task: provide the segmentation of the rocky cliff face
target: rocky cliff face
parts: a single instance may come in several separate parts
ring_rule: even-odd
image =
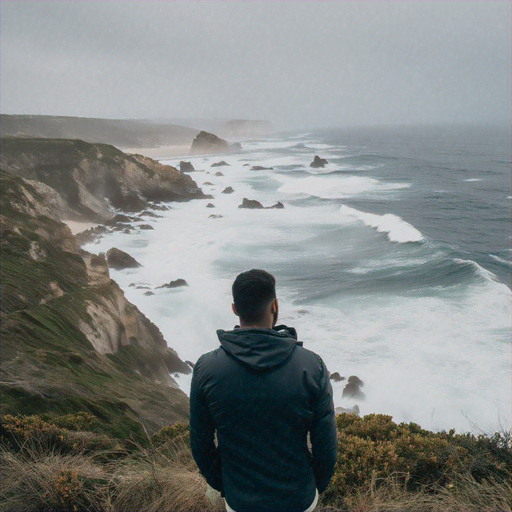
[[[191,177],[170,166],[164,165],[152,159],[138,155],[129,155],[111,146],[103,144],[90,144],[79,140],[49,139],[5,138],[1,139],[1,169],[13,175],[38,182],[32,185],[46,198],[43,203],[52,209],[54,218],[100,222],[105,222],[112,218],[111,206],[127,211],[142,211],[148,207],[148,201],[181,201],[206,197]]]
[[[188,398],[177,387],[169,372],[190,372],[190,368],[167,345],[160,331],[133,305],[128,302],[119,286],[111,280],[104,256],[96,256],[80,249],[69,228],[58,220],[46,199],[54,194],[39,184],[1,172],[1,242],[2,254],[1,283],[2,413],[74,412],[81,409],[89,411],[113,425],[113,431],[122,426],[138,431],[143,423],[150,430],[188,417]]]

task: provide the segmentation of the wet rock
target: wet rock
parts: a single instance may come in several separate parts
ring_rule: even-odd
[[[227,187],[221,192],[225,194],[230,194],[234,192],[234,189],[230,186]]]
[[[154,292],[150,291],[148,291],[144,293],[145,296],[149,296],[154,295]]]
[[[156,289],[167,288],[175,288],[184,286],[188,286],[188,284],[185,280],[180,278],[172,281],[169,283],[156,287]]]
[[[224,176],[224,175],[221,171],[217,171],[215,174],[215,176]]]
[[[310,167],[315,168],[323,168],[328,162],[327,160],[322,158],[317,155],[314,158],[313,162],[310,163]]]
[[[213,184],[213,183],[206,181],[208,182],[204,182],[203,185],[207,185],[212,186]]]
[[[254,166],[253,166],[251,168],[252,171],[269,170],[273,170],[273,167]]]
[[[159,211],[167,211],[171,209],[169,206],[156,204],[152,204],[151,207],[153,209]]]
[[[335,382],[340,382],[346,379],[342,376],[338,373],[340,372],[334,372],[330,375],[330,379],[334,381]]]
[[[110,200],[113,206],[122,210],[129,212],[137,212],[145,210],[149,206],[146,200],[142,199],[136,192],[132,191],[124,193],[119,190],[111,196]]]
[[[137,268],[143,266],[135,260],[132,256],[125,252],[114,247],[110,249],[106,254],[107,263],[109,267],[118,270],[129,268]]]
[[[133,229],[127,228],[126,227],[123,231],[123,233],[127,234],[131,234],[133,231]]]
[[[184,161],[180,161],[179,168],[181,172],[191,172],[195,171],[195,170],[191,162]]]
[[[211,204],[213,203],[208,203],[206,206],[206,208],[215,208],[215,205]]]
[[[110,231],[107,227],[100,225],[81,232],[74,236],[80,246],[85,244],[93,242],[97,240],[103,236],[106,233]]]
[[[144,224],[139,226],[139,229],[146,230],[154,230],[154,227],[148,224]]]
[[[279,202],[269,208],[272,209],[284,209],[284,207],[283,203]]]
[[[350,398],[359,400],[363,401],[367,398],[360,388],[364,385],[363,381],[356,376],[350,376],[346,385],[342,393],[342,398]]]
[[[213,214],[208,217],[214,219],[223,218],[223,216],[219,214],[217,215]]]
[[[146,216],[146,217],[157,218],[162,218],[162,216],[154,213],[150,211],[146,210],[138,214],[139,217]]]
[[[136,217],[132,217],[122,214],[116,214],[112,219],[106,222],[105,221],[105,225],[112,226],[114,226],[120,223],[128,223],[138,219]]]
[[[222,161],[215,163],[211,164],[211,167],[218,167],[225,166],[229,166],[231,165],[224,161]]]
[[[243,149],[241,143],[239,142],[236,142],[229,144],[229,148],[234,151],[240,151]]]
[[[255,209],[264,209],[263,205],[258,201],[256,200],[252,200],[245,198],[243,198],[243,200],[242,204],[238,206],[238,208]]]
[[[136,286],[136,289],[145,289],[147,290],[151,288],[148,286],[144,286],[138,285],[140,286]]]

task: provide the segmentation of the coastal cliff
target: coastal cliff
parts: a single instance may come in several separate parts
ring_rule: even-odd
[[[1,244],[2,252],[1,285],[2,352],[1,371],[2,390],[1,403],[3,414],[75,413],[82,410],[101,418],[107,431],[116,436],[141,435],[143,426],[150,431],[188,417],[188,399],[169,374],[176,372],[189,373],[190,369],[167,344],[158,328],[133,305],[127,301],[121,289],[110,277],[104,255],[94,255],[82,250],[67,225],[58,220],[62,212],[53,208],[64,198],[65,208],[71,208],[70,197],[37,181],[20,178],[1,169]],[[34,150],[17,163],[11,158],[9,167],[32,178],[38,177]]]
[[[148,207],[148,201],[182,201],[206,197],[190,176],[171,166],[163,165],[156,161],[143,156],[126,154],[112,146],[104,144],[92,144],[77,140],[3,137],[1,141],[1,169],[11,174],[30,180],[32,185],[44,199],[40,202],[52,208],[54,218],[99,222],[105,222],[113,217],[111,206],[129,212],[142,211]]]

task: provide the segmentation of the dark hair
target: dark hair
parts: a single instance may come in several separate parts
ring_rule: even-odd
[[[264,270],[252,269],[238,275],[232,286],[233,299],[236,311],[242,322],[247,323],[262,321],[266,309],[272,300],[276,298],[275,283],[276,282],[274,276]]]

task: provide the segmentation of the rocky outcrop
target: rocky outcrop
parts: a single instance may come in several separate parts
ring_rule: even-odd
[[[221,162],[218,162],[211,164],[211,167],[218,167],[227,166],[231,165],[224,161],[219,161]]]
[[[330,380],[332,380],[335,382],[340,382],[346,379],[342,376],[338,373],[340,372],[334,372],[330,374]]]
[[[184,161],[180,161],[179,168],[180,171],[183,172],[191,172],[195,171],[195,169],[191,162]]]
[[[326,167],[324,166],[328,164],[328,161],[327,160],[322,158],[317,155],[313,158],[315,159],[310,163],[310,167],[315,168],[321,168]]]
[[[349,398],[364,401],[366,398],[365,394],[360,389],[364,386],[364,382],[356,376],[350,376],[344,389],[342,393],[342,398]]]
[[[209,132],[201,131],[195,138],[192,143],[190,153],[191,155],[198,154],[224,153],[229,151],[229,145],[227,141]]]
[[[269,207],[264,207],[260,202],[256,200],[252,200],[245,198],[243,198],[243,200],[242,204],[238,206],[238,208],[257,209],[284,209],[284,205],[280,202],[277,203]]]
[[[106,259],[109,267],[118,270],[129,268],[137,268],[143,266],[135,260],[132,256],[125,252],[121,250],[114,247],[114,248],[109,249],[106,255]]]
[[[254,171],[269,170],[273,170],[273,167],[256,166],[252,166],[250,170]]]
[[[166,284],[156,287],[157,289],[162,288],[175,288],[184,286],[188,286],[188,284],[186,280],[180,278],[175,280],[174,280]]]
[[[190,369],[166,343],[159,329],[133,305],[127,301],[121,289],[110,277],[106,257],[94,255],[80,249],[76,239],[65,224],[45,215],[45,196],[26,180],[2,172],[0,187],[2,208],[0,212],[2,260],[1,273],[1,376],[2,384],[1,405],[3,414],[69,413],[85,410],[100,416],[104,425],[123,424],[134,431],[144,426],[150,431],[178,420],[186,421],[188,414],[188,398],[178,388],[170,373],[178,372],[189,373]]]
[[[352,408],[336,407],[335,408],[335,413],[336,415],[341,414],[351,414],[355,415],[359,417],[360,415],[360,410],[357,404],[355,404]]]
[[[222,192],[224,194],[230,194],[234,192],[234,189],[230,186],[226,187]]]
[[[217,171],[215,174],[215,176],[221,177],[219,176],[224,176],[224,175],[221,171]]]
[[[47,139],[2,138],[1,168],[9,173],[38,183],[33,185],[44,198],[43,205],[48,209],[53,209],[52,218],[99,222],[112,220],[111,206],[130,212],[142,211],[148,208],[148,201],[183,201],[196,198],[203,198],[204,194],[193,180],[173,167],[165,165],[142,155],[128,155],[113,147],[103,144],[91,144],[76,140]]]
[[[238,208],[253,209],[264,209],[263,205],[258,201],[256,200],[252,200],[245,198],[243,198],[243,200],[242,204],[238,206]]]

